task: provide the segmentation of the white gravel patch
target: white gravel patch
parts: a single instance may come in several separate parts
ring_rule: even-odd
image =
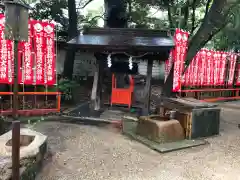
[[[53,153],[51,160],[47,161],[42,171],[36,180],[229,180],[236,180],[240,179],[240,129],[238,129],[237,124],[240,120],[240,112],[234,111],[224,110],[222,114],[223,116],[221,126],[221,135],[207,139],[210,144],[207,145],[164,154],[160,154],[139,143],[131,140],[125,137],[118,132],[114,130],[81,125],[75,125],[50,122],[40,123],[35,127],[38,131],[48,135],[49,150]]]

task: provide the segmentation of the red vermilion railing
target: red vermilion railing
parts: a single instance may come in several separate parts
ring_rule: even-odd
[[[56,96],[55,107],[47,108],[38,108],[36,104],[29,108],[18,109],[18,114],[21,115],[25,116],[36,115],[44,115],[50,113],[55,113],[60,112],[61,104],[61,93],[57,92],[20,92],[18,93],[19,99],[20,99],[24,97],[26,98],[28,96],[34,96],[35,101],[36,99],[36,97],[39,96],[45,96],[45,99],[43,103],[48,103],[47,96]],[[1,115],[11,115],[12,111],[12,102],[11,97],[13,94],[13,92],[0,92],[0,96],[8,96],[9,100],[10,99],[9,103],[10,107],[6,109],[5,109],[1,107],[0,112]],[[37,101],[36,101],[32,104],[37,103]]]

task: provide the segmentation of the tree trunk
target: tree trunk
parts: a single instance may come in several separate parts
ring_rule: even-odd
[[[197,32],[192,38],[189,43],[189,46],[185,62],[186,67],[184,68],[186,69],[188,65],[189,65],[193,58],[200,49],[205,46],[205,45],[208,41],[212,39],[212,37],[220,31],[227,23],[229,13],[232,7],[239,3],[240,3],[240,0],[214,0],[212,5],[209,11],[206,15],[202,24]]]
[[[196,16],[195,18],[196,14],[195,12],[196,10],[196,0],[194,0],[192,4],[192,16],[191,20],[192,22],[191,33],[192,35],[195,29],[195,20]]]
[[[127,5],[129,1],[125,0],[118,1],[114,0],[104,0],[105,12],[105,27],[112,28],[126,28],[127,26],[128,19],[127,10]],[[118,85],[118,87],[123,87],[125,86],[124,75],[121,73],[115,73],[115,77]]]
[[[142,115],[147,116],[149,115],[150,111],[150,103],[151,93],[152,79],[152,75],[153,61],[152,59],[148,59],[147,68],[146,83],[144,89],[144,100],[143,104]]]
[[[104,1],[105,5],[106,21],[105,23],[106,27],[115,28],[123,28],[127,27],[127,22],[128,18],[127,13],[127,1],[125,0],[120,0],[122,1],[116,0],[106,0]]]
[[[77,22],[77,17],[76,4],[75,0],[68,0],[68,7],[69,23],[68,36],[68,40],[70,40],[78,35]],[[69,46],[68,44],[68,47],[64,64],[64,70],[63,75],[69,79],[72,79],[73,70],[74,64],[75,54],[76,50],[77,50],[75,46]]]
[[[183,15],[184,19],[181,24],[181,28],[183,29],[187,29],[188,22],[189,16],[190,11],[189,10],[190,6],[189,8],[190,4],[189,0],[186,2],[185,8],[184,6],[183,11]]]

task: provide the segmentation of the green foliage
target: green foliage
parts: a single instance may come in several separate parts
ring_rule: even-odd
[[[137,28],[139,27],[159,29],[171,29],[180,28],[189,31],[193,36],[195,31],[201,24],[206,11],[207,0],[186,0],[182,1],[172,0],[158,0],[154,1],[136,0],[132,0],[131,5],[130,17],[132,23],[136,25],[135,27]],[[210,3],[209,7],[212,4]]]
[[[73,97],[72,92],[73,88],[76,88],[80,86],[80,84],[78,82],[66,79],[60,79],[58,83],[58,89],[62,94],[62,96],[61,96],[63,100],[71,101]]]
[[[174,29],[179,28],[189,31],[191,36],[194,36],[199,27],[201,26],[203,19],[210,8],[214,1],[215,0],[157,0],[153,1],[137,0],[132,0],[134,1],[133,5],[139,3],[141,7],[146,7],[140,10],[136,8],[137,12],[133,12],[133,21],[144,25],[149,28],[149,24],[154,24],[154,28],[168,29],[170,28]],[[240,5],[232,7],[230,15],[226,14],[229,18],[228,25],[224,28],[209,41],[206,47],[210,48],[214,48],[220,50],[225,50],[240,49],[240,26],[239,15]],[[152,7],[167,14],[168,12],[167,23],[164,17],[147,17],[147,14],[149,14],[149,9]]]
[[[68,35],[69,22],[68,19],[68,5],[67,0],[41,0],[33,5],[33,10],[30,11],[29,16],[34,19],[39,20],[47,19],[48,20],[53,20],[57,23],[58,39],[61,40],[66,40]],[[83,26],[87,26],[96,27],[98,18],[94,18],[94,13],[90,12],[86,15],[87,16],[82,15],[78,12],[78,27],[80,30]]]
[[[81,86],[79,85],[80,84],[75,81],[66,79],[60,79],[58,83],[58,87],[59,91],[64,92],[68,91],[68,90],[73,88]]]
[[[218,33],[213,39],[212,41],[214,45],[214,49],[215,48],[219,50],[223,50],[226,51],[233,50],[235,49],[240,50],[240,22],[239,20],[240,16],[239,12],[240,8],[240,3],[237,7],[236,5],[235,8],[231,10],[228,23],[225,28]]]
[[[131,23],[135,24],[135,28],[149,28],[148,16],[150,8],[149,6],[141,5],[143,4],[139,3],[133,1],[131,5],[132,6],[132,10],[129,14],[131,22]]]
[[[79,15],[78,18],[79,25],[80,27],[78,28],[89,27],[97,27],[98,25],[98,20],[102,18],[103,20],[103,16],[100,11],[89,11],[86,16],[82,15]]]
[[[57,83],[58,83],[57,86],[49,87],[47,88],[47,92],[56,92],[58,91],[62,93],[61,96],[62,100],[71,101],[73,97],[72,92],[73,89],[81,86],[80,85],[78,82],[66,79],[62,79],[64,78],[60,79]],[[46,87],[44,86],[40,86],[36,87],[38,88],[37,90],[41,92],[45,92],[46,91]]]
[[[183,1],[171,0],[160,0],[152,1],[138,0],[134,0],[136,1],[144,7],[153,8],[157,11],[162,12],[162,17],[150,17],[145,20],[152,23],[153,23],[155,28],[167,29],[172,28],[170,29],[181,28],[189,31],[193,31],[197,26],[202,19],[205,12],[201,10],[204,9],[205,11],[206,1],[207,0],[187,0]],[[201,14],[203,15],[198,15]]]
[[[68,26],[68,20],[64,11],[65,10],[67,9],[67,0],[59,0],[55,1],[51,0],[40,0],[39,2],[35,4],[33,9],[30,13],[29,16],[34,19],[40,20],[44,19],[53,20],[61,25],[63,30],[67,30]]]

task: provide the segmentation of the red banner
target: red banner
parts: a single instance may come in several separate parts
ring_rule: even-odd
[[[200,50],[194,58],[189,66],[183,76],[181,75],[187,50],[188,33],[180,29],[176,29],[174,38],[175,42],[174,60],[174,71],[173,88],[173,92],[177,92],[181,91],[181,85],[188,86],[220,86],[225,85],[226,77],[226,67],[227,57],[229,53],[204,49]],[[237,54],[231,54],[229,62],[229,70],[228,68],[229,74],[227,84],[229,86],[233,85],[234,79],[234,72],[236,68],[236,64]],[[240,85],[240,67],[238,64],[237,70],[236,85]],[[169,59],[166,63],[165,69],[166,77],[169,72]]]
[[[219,85],[224,85],[225,81],[225,77],[226,65],[226,60],[227,54],[224,52],[219,52],[221,53],[220,60],[221,64],[220,62],[220,77],[219,75],[220,79]]]
[[[45,57],[45,84],[50,85],[54,85],[56,82],[56,72],[55,55],[54,37],[55,36],[54,31],[54,24],[45,22],[47,23],[44,23],[44,42],[46,43],[45,46],[45,53],[44,51]]]
[[[184,61],[186,55],[188,39],[189,34],[186,32],[179,29],[176,29],[176,32],[174,37],[175,41],[175,49],[174,66],[174,73],[173,86],[173,90],[174,92],[178,92],[182,89],[181,88],[182,73]]]
[[[229,73],[228,84],[229,86],[233,85],[234,75],[236,63],[237,57],[237,55],[233,53],[230,53],[229,56],[229,61],[230,61],[229,65],[230,65],[229,69]]]
[[[208,86],[213,85],[211,81],[212,75],[211,71],[213,70],[211,68],[212,54],[210,50],[206,50],[206,85]]]
[[[28,42],[23,42],[22,45],[22,64],[22,76],[21,83],[26,84],[34,84],[34,77],[33,66],[32,49],[32,41],[31,43],[32,37],[32,27],[30,23],[29,25],[29,31]]]
[[[190,86],[193,86],[195,77],[194,71],[196,59],[195,58],[197,57],[194,57],[190,65],[190,75],[192,77],[188,80],[191,80],[189,82]]]
[[[204,86],[206,81],[205,80],[205,75],[206,63],[205,59],[206,61],[206,51],[202,49],[199,54],[200,59],[199,64],[200,62],[200,74],[199,72],[200,76],[200,85],[203,86]]]
[[[201,86],[201,80],[202,66],[201,61],[200,50],[197,54],[197,78],[198,76],[197,80],[197,84],[195,85],[200,86]]]
[[[237,67],[237,71],[236,84],[238,87],[240,84],[240,64],[238,64]]]
[[[8,63],[7,46],[7,42],[4,38],[4,25],[5,27],[4,23],[5,19],[3,15],[1,15],[0,18],[0,35],[1,33],[0,40],[0,83],[8,83]]]
[[[221,61],[221,52],[219,51],[217,51],[217,80],[216,85],[220,85],[221,84],[220,80],[221,82],[220,78],[221,70],[221,66],[222,62]]]
[[[214,84],[214,56],[213,58],[214,54],[215,51],[211,50],[210,52],[211,52],[210,67],[210,85],[213,86]]]
[[[194,77],[193,75],[194,79],[193,84],[194,86],[198,86],[199,84],[198,85],[199,81],[198,80],[200,79],[198,74],[199,66],[198,67],[199,63],[199,54],[198,52],[195,58],[194,67]]]
[[[44,65],[45,67],[44,60],[44,49],[45,49],[43,41],[44,39],[44,34],[43,23],[39,21],[33,20],[31,22],[33,29],[33,40],[35,48],[34,50],[35,54],[35,84],[44,84]]]
[[[181,60],[180,59],[180,46],[182,39],[182,32],[181,34],[180,29],[176,29],[176,32],[174,38],[175,42],[174,57],[174,67],[173,84],[173,91],[175,92],[179,91],[181,87],[180,86],[179,79],[180,81],[180,73],[182,73],[178,71],[180,71]]]
[[[28,42],[19,42],[18,53],[18,59],[19,65],[18,69],[19,73],[19,77],[18,81],[22,84],[45,84],[52,85],[56,83],[56,65],[54,39],[54,25],[50,23],[43,22],[34,20],[29,21],[29,38]],[[4,40],[4,33],[5,19],[4,14],[0,14],[0,83],[12,84],[13,82],[14,51],[13,46],[13,42],[9,40]],[[34,53],[34,59],[32,53]],[[32,50],[34,46],[34,50]]]
[[[218,82],[218,76],[217,78],[218,74],[218,70],[219,66],[218,68],[218,62],[217,57],[218,59],[217,55],[218,57],[216,50],[213,54],[212,59],[213,57],[213,83],[214,81],[213,85],[216,86]]]

